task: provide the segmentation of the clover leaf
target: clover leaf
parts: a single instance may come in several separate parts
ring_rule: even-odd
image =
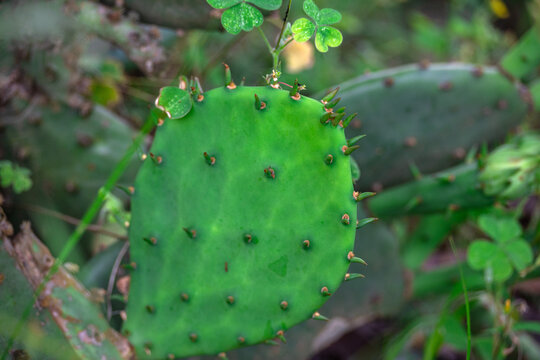
[[[206,0],[213,7],[217,9],[226,9],[222,15],[221,22],[226,31],[232,34],[237,34],[242,31],[250,31],[255,27],[262,25],[264,19],[262,13],[256,8],[253,5],[265,10],[275,10],[280,8],[283,0]],[[249,3],[254,5],[247,4]]]
[[[342,43],[343,39],[341,32],[335,28],[330,26],[341,21],[341,14],[334,9],[326,8],[319,10],[318,6],[311,0],[305,0],[303,6],[304,12],[315,22],[313,22],[308,19],[304,18],[297,19],[292,26],[292,30],[294,35],[294,39],[298,42],[304,42],[310,39],[315,33],[315,47],[321,52],[327,52],[330,47],[337,47]]]
[[[32,186],[32,181],[30,177],[30,170],[12,163],[9,161],[0,161],[0,186],[5,187],[12,186],[15,193],[19,194],[30,189]]]
[[[518,271],[524,270],[533,260],[533,254],[529,243],[522,239],[522,231],[518,222],[512,217],[488,214],[479,217],[478,222],[481,229],[496,241],[492,242],[481,239],[474,241],[469,247],[467,254],[467,260],[472,269],[479,270],[484,270],[488,282],[496,281],[501,282],[507,280],[512,274],[514,269]]]

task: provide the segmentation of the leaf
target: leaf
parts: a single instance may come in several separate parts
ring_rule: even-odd
[[[522,231],[520,224],[514,218],[507,216],[483,215],[478,218],[478,223],[481,229],[493,239],[499,242],[504,242],[521,237]]]
[[[303,4],[303,8],[305,13],[317,22],[318,22],[319,16],[319,9],[317,5],[312,1],[314,0],[305,0]]]
[[[318,24],[321,25],[331,25],[340,22],[342,18],[341,14],[339,11],[329,8],[325,8],[320,11],[319,16]]]
[[[315,44],[317,49],[321,52],[327,52],[329,47],[336,47],[341,44],[343,39],[342,35],[340,31],[332,27],[327,26],[323,26],[318,29],[315,40]]]
[[[469,247],[467,253],[467,260],[470,267],[476,270],[481,270],[486,268],[499,249],[498,249],[496,245],[490,242],[479,240],[473,242]]]
[[[499,248],[497,248],[497,252],[493,255],[486,270],[491,272],[493,279],[498,282],[502,282],[506,280],[511,276],[513,271],[512,266],[505,253]]]
[[[247,0],[251,3],[265,10],[276,10],[280,8],[282,4],[282,0]]]
[[[244,0],[207,0],[208,4],[214,8],[219,9],[224,9],[229,8],[243,1]]]
[[[0,186],[5,187],[12,186],[15,193],[19,194],[30,189],[33,183],[30,177],[30,170],[12,163],[9,161],[0,161]]]
[[[0,185],[3,187],[7,187],[11,185],[15,176],[14,171],[14,169],[10,161],[3,161],[1,162],[0,163]]]
[[[513,266],[519,271],[524,270],[533,260],[533,253],[529,244],[525,240],[520,239],[511,241],[505,243],[501,245],[503,249]]]
[[[241,3],[232,7],[224,12],[221,19],[222,24],[226,31],[232,34],[239,34],[242,30],[247,31],[251,31],[255,27],[259,27],[264,21],[262,13],[257,9],[252,6],[245,3]]]
[[[301,18],[296,20],[292,26],[292,29],[294,36],[295,41],[300,42],[304,42],[310,39],[313,35],[315,31],[315,25],[309,20],[305,18]]]
[[[30,178],[30,172],[28,169],[24,168],[17,167],[16,170],[15,175],[12,186],[16,194],[19,194],[30,189],[32,186],[32,181]]]
[[[188,92],[179,88],[168,86],[170,87],[165,87],[160,90],[160,94],[156,101],[156,107],[165,112],[170,119],[178,119],[183,117],[189,113],[192,107],[192,101],[191,97]]]
[[[523,321],[525,322],[518,322],[513,326],[513,330],[516,331],[525,331],[540,334],[540,323],[535,321],[533,322]]]

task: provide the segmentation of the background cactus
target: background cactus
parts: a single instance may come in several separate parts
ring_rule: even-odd
[[[453,168],[442,171],[390,189],[369,200],[368,206],[372,214],[382,218],[415,214],[441,213],[484,208],[492,205],[498,200],[513,200],[522,197],[529,191],[538,192],[538,183],[540,167],[539,149],[540,139],[537,133],[523,133],[505,144],[498,147],[490,154],[480,154],[477,162],[471,161]]]
[[[327,113],[323,104],[301,95],[263,87],[239,87],[228,81],[228,87],[213,90],[196,97],[191,111],[185,118],[164,120],[135,183],[132,224],[130,230],[131,258],[134,262],[125,329],[140,358],[212,354],[282,336],[284,331],[299,322],[310,318],[342,282],[350,262],[356,261],[353,253],[356,218],[356,201],[353,196],[350,162],[342,128],[320,121]]]
[[[46,278],[46,274],[53,264],[55,260],[47,249],[32,232],[29,223],[24,223],[16,236],[10,238],[13,230],[0,208],[0,224],[2,239],[2,246],[0,254],[3,281],[8,276],[5,286],[12,286],[16,292],[1,291],[8,296],[4,304],[13,309],[6,321],[12,329],[20,318],[14,317],[18,312],[22,318],[27,310],[24,308],[26,301],[17,302],[10,298],[19,292],[26,295],[26,300],[34,298],[34,292],[42,285],[48,289],[39,295],[35,306],[39,325],[35,324],[36,320],[33,315],[24,325],[23,334],[33,326],[38,335],[34,340],[31,336],[21,336],[26,346],[19,355],[11,354],[15,358],[30,353],[40,357],[39,352],[45,350],[45,358],[70,359],[74,357],[74,352],[81,358],[96,359],[104,357],[108,359],[125,359],[130,357],[132,351],[128,341],[111,328],[101,313],[97,300],[100,295],[88,292],[66,269],[62,268],[50,278]],[[43,327],[48,333],[46,339],[38,334]],[[7,338],[0,337],[5,347],[9,344]],[[64,338],[58,335],[58,329],[62,331]],[[50,327],[53,320],[58,328]],[[67,344],[65,338],[71,344],[71,348]],[[51,345],[43,345],[46,340]],[[9,333],[1,335],[13,335]],[[47,314],[42,313],[47,310]]]
[[[43,209],[47,209],[79,219],[85,213],[81,204],[89,205],[109,174],[110,170],[122,157],[125,149],[131,142],[133,131],[112,112],[101,106],[95,106],[90,114],[85,118],[79,117],[76,111],[64,105],[58,105],[54,106],[37,106],[28,114],[20,126],[10,128],[4,138],[12,145],[14,154],[22,154],[32,171],[34,182],[33,188],[20,196],[20,204],[30,209],[31,217],[40,235],[47,239],[47,243],[54,254],[58,254],[64,245],[64,241],[71,231],[71,226]],[[130,185],[139,164],[135,160],[126,172],[120,185]],[[78,249],[70,259],[79,263],[83,263],[84,249]]]
[[[124,8],[137,14],[143,22],[172,28],[176,28],[184,30],[192,28],[214,29],[218,29],[220,25],[219,16],[206,1],[192,0],[162,0],[149,2],[142,0],[127,0],[122,3]],[[112,0],[105,0],[104,2],[109,5],[114,6],[115,2]]]
[[[351,138],[363,134],[369,135],[360,144],[360,150],[354,155],[363,173],[357,185],[364,188],[369,187],[377,189],[405,182],[414,178],[410,167],[415,166],[423,173],[432,173],[455,164],[462,160],[470,148],[486,142],[491,144],[502,140],[509,130],[516,127],[523,119],[530,105],[522,98],[520,86],[511,82],[496,69],[464,64],[420,64],[402,67],[365,75],[353,80],[340,84],[341,104],[359,115],[347,129],[347,136]],[[459,136],[448,136],[456,129],[463,129]]]

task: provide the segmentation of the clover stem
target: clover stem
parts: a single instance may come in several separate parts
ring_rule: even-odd
[[[268,39],[261,28],[259,27],[257,27],[257,29],[259,32],[265,43],[266,44],[269,51],[273,56],[274,51]]]
[[[278,71],[279,57],[284,48],[292,41],[292,39],[288,40],[285,44],[281,45],[280,46],[283,36],[287,23],[287,21],[292,3],[292,0],[289,0],[285,15],[283,20],[283,24],[279,35],[275,47],[272,47],[267,37],[261,28],[257,26],[257,29],[264,41],[273,59],[273,70]]]
[[[286,27],[287,23],[288,16],[291,8],[292,2],[292,0],[289,0],[285,15],[283,20],[283,24],[278,38],[276,44],[276,45],[274,48],[274,52],[278,51],[278,49],[280,46],[281,41]],[[279,56],[279,51],[278,54]]]

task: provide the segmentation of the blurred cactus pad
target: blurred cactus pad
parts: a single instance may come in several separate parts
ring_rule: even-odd
[[[424,63],[405,66],[364,75],[340,85],[342,103],[348,110],[360,114],[347,129],[347,136],[352,137],[362,134],[368,134],[355,157],[363,171],[358,185],[379,190],[381,186],[391,186],[413,179],[410,165],[416,165],[422,173],[433,173],[458,163],[464,158],[468,150],[485,142],[491,144],[502,141],[508,132],[522,122],[531,105],[527,90],[521,85],[509,79],[496,68],[455,63],[437,64]],[[459,136],[452,135],[459,129]]]
[[[196,96],[191,109],[185,117],[164,120],[158,130],[149,154],[136,179],[132,204],[132,219],[129,235],[132,261],[134,265],[124,330],[140,358],[182,357],[201,354],[213,354],[283,336],[283,332],[292,326],[313,316],[344,279],[350,263],[357,260],[353,254],[357,213],[357,207],[353,192],[349,152],[343,128],[328,121],[326,105],[307,97],[270,87],[237,87],[229,80],[229,85]],[[172,88],[164,88],[156,104],[166,103],[165,95]],[[173,118],[179,109],[163,107]],[[181,101],[192,101],[182,96]]]

